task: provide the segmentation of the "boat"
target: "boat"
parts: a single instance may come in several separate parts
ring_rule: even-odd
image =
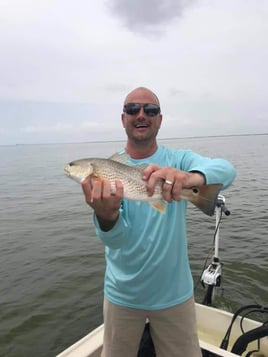
[[[221,219],[222,213],[229,216],[230,212],[225,205],[225,197],[219,194],[216,204],[215,210],[216,216],[214,254],[211,264],[204,270],[201,279],[202,283],[206,288],[206,292],[202,304],[195,303],[199,342],[204,357],[233,357],[237,356],[250,357],[268,357],[268,319],[264,323],[248,317],[257,311],[264,314],[268,315],[268,306],[252,305],[243,306],[234,313],[229,312],[212,306],[214,292],[214,288],[220,286],[222,269],[221,263],[219,257],[219,226]],[[55,357],[99,357],[102,349],[104,325],[101,325],[59,354]]]
[[[229,343],[230,347],[226,350],[220,347],[222,341],[231,323],[234,314],[217,308],[196,303],[196,309],[198,332],[200,346],[202,349],[221,357],[225,357],[246,356],[250,351],[257,350],[259,351],[249,355],[251,357],[268,357],[268,336],[266,336],[249,343],[246,349],[242,355],[230,352],[235,341],[241,336],[240,324],[242,317],[238,316],[233,325]],[[103,333],[103,325],[101,325],[59,354],[56,357],[99,357],[102,349]],[[243,326],[245,331],[251,331],[261,327],[263,324],[252,319],[245,318],[243,321]]]

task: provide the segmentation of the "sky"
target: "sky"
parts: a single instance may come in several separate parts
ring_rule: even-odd
[[[226,0],[222,1],[208,0],[100,0],[96,1],[80,0],[0,0],[0,145],[79,142],[114,140],[124,140],[126,136],[121,124],[122,104],[126,95],[134,88],[144,86],[154,91],[160,99],[163,121],[158,138],[174,138],[200,136],[268,133],[268,0]]]

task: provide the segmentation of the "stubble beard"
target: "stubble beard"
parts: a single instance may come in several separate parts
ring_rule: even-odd
[[[134,132],[127,131],[127,135],[129,140],[133,142],[135,145],[136,146],[140,146],[145,147],[149,144],[156,140],[156,138],[159,129],[155,129],[154,131],[145,135],[136,135],[132,133]]]

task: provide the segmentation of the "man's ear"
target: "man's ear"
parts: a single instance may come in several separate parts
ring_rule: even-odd
[[[121,115],[121,119],[123,127],[125,128],[125,116],[123,112]]]

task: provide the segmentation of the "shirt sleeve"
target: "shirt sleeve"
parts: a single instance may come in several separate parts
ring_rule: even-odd
[[[105,245],[112,249],[117,249],[121,248],[127,238],[128,229],[128,225],[122,214],[122,209],[120,209],[119,212],[119,216],[117,220],[117,221],[112,229],[108,231],[105,231],[101,230],[98,220],[95,213],[94,214],[93,218],[95,226],[96,233],[97,235],[104,244]]]
[[[204,175],[207,184],[221,183],[223,185],[223,189],[225,189],[231,185],[236,176],[236,171],[232,164],[226,160],[221,158],[210,158],[204,157],[190,151],[186,151],[184,157],[182,161],[182,170],[194,172],[199,172]]]

